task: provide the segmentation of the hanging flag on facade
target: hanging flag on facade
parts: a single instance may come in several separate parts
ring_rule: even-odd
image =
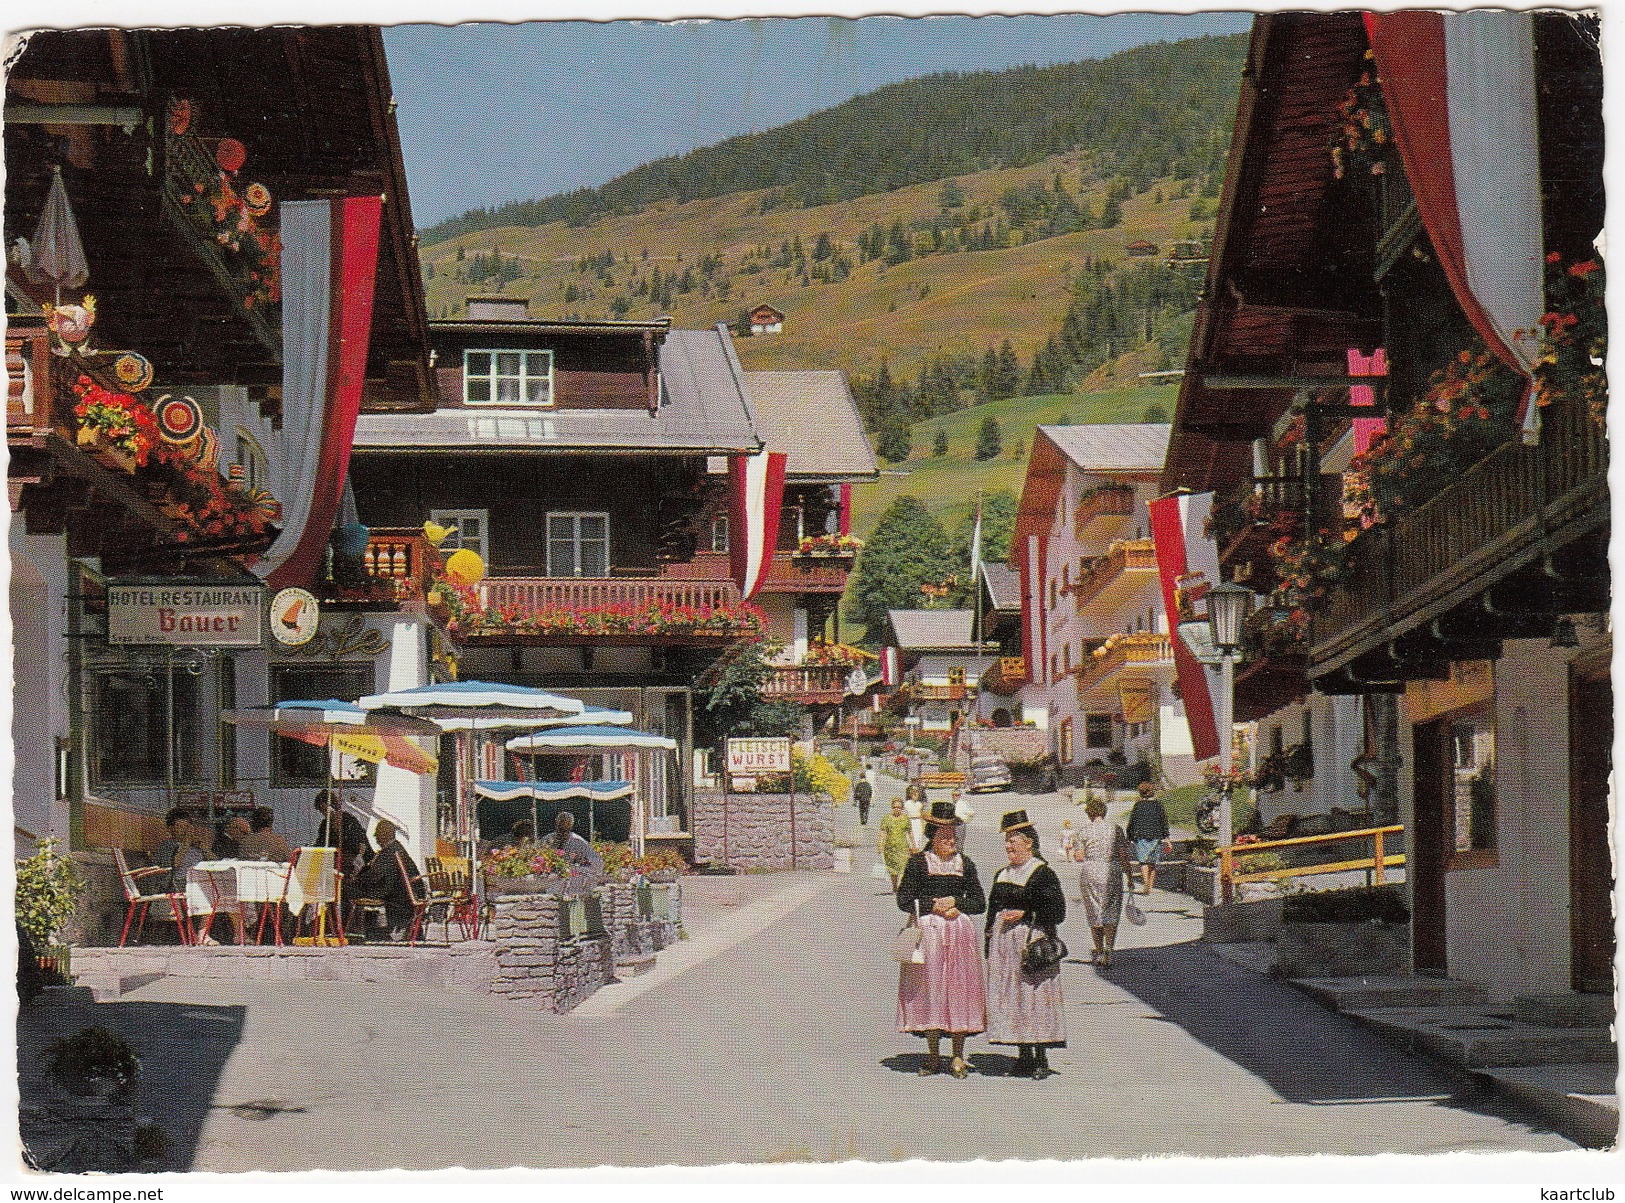
[[[1207,588],[1220,582],[1217,548],[1207,533],[1213,494],[1178,494],[1147,503],[1180,693],[1193,744],[1194,759],[1207,760],[1220,754],[1214,702],[1219,686],[1219,671],[1205,667],[1177,634],[1182,617],[1181,594],[1188,604],[1199,601]]]
[[[752,598],[766,578],[777,539],[784,492],[787,457],[785,453],[763,451],[751,456],[736,456],[730,460],[733,490],[732,509],[732,528],[740,533],[730,544],[732,575],[745,599]]]
[[[882,651],[881,661],[882,675],[882,684],[887,687],[894,687],[901,684],[902,679],[901,674],[899,649],[895,647],[884,647]]]

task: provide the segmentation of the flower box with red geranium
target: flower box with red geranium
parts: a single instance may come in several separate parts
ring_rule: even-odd
[[[813,536],[804,536],[800,539],[796,555],[800,557],[823,559],[835,558],[844,559],[853,559],[864,546],[863,541],[853,536],[842,534],[821,534]]]
[[[128,394],[112,392],[83,374],[72,387],[79,400],[73,409],[77,419],[76,442],[107,465],[121,471],[130,472],[147,464],[160,440],[157,420],[149,407]]]

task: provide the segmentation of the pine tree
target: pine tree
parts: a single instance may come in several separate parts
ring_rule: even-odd
[[[894,416],[880,430],[876,450],[879,456],[893,463],[899,463],[908,459],[911,453],[911,429],[905,418]]]
[[[1020,393],[1022,380],[1021,370],[1011,341],[1006,338],[999,348],[997,359],[997,376],[996,397],[1001,398],[1013,397]]]
[[[939,459],[945,457],[948,453],[948,440],[945,430],[940,427],[935,430],[932,451],[932,456]]]
[[[978,462],[996,458],[1002,450],[1002,435],[998,422],[990,413],[984,419],[979,429],[974,457]]]

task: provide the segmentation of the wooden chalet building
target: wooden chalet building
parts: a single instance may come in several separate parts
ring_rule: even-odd
[[[693,740],[695,683],[740,639],[774,638],[788,649],[768,689],[772,695],[815,704],[840,702],[846,670],[824,671],[800,663],[846,584],[852,557],[802,556],[799,537],[841,522],[841,482],[875,474],[843,381],[800,380],[802,373],[763,373],[755,383],[738,367],[728,330],[674,331],[667,322],[557,322],[532,319],[522,298],[470,298],[467,320],[430,323],[438,392],[433,408],[410,412],[372,410],[359,419],[351,476],[358,518],[370,530],[365,581],[349,603],[373,612],[368,623],[390,622],[416,643],[416,670],[423,678],[457,676],[549,688],[634,715],[638,727],[676,738],[681,752],[664,775],[640,783],[659,827],[682,827]],[[788,451],[779,524],[762,536],[778,540],[751,601],[744,600],[737,571],[746,538],[736,485],[743,461],[782,446]],[[486,566],[484,579],[462,589],[434,577],[436,563],[458,549],[474,550]],[[445,533],[436,555],[424,539],[426,521]],[[480,770],[491,779],[513,775],[495,758]]]
[[[43,31],[28,35],[7,71],[4,145],[11,607],[14,625],[14,820],[20,841],[67,836],[75,849],[152,847],[164,809],[180,800],[234,798],[278,805],[278,826],[296,843],[314,834],[309,785],[321,781],[321,758],[279,757],[264,735],[239,737],[217,717],[222,710],[268,702],[284,677],[315,660],[270,638],[265,615],[272,590],[315,583],[336,510],[355,412],[360,403],[420,405],[429,399],[426,320],[384,51],[376,27]]]
[[[1607,461],[1600,373],[1592,380],[1584,340],[1600,332],[1600,301],[1587,297],[1603,215],[1601,89],[1595,22],[1570,13],[1269,14],[1256,19],[1203,304],[1198,315],[1161,488],[1216,492],[1214,528],[1226,575],[1261,595],[1238,680],[1238,718],[1260,723],[1259,752],[1304,743],[1295,774],[1309,777],[1300,809],[1344,808],[1359,819],[1405,823],[1414,969],[1482,985],[1494,998],[1613,989],[1612,881],[1607,816],[1611,731]],[[1544,352],[1556,361],[1538,365],[1536,407],[1523,400],[1531,361]],[[1486,67],[1464,75],[1457,66],[1476,49]],[[1428,140],[1447,127],[1456,145],[1442,152]]]
[[[763,304],[752,309],[749,314],[750,333],[754,336],[782,333],[785,315],[771,305]]]

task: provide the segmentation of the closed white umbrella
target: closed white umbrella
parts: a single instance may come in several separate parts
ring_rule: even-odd
[[[27,252],[27,261],[21,265],[25,275],[34,283],[51,283],[55,289],[55,300],[60,304],[62,288],[77,289],[89,281],[89,268],[76,222],[62,178],[60,166],[54,166],[51,183],[33,241]]]

